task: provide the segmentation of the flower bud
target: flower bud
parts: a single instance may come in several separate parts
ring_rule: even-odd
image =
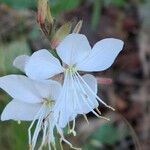
[[[79,33],[82,27],[83,22],[84,21],[80,20],[75,27],[73,31],[73,33]]]
[[[51,36],[53,25],[53,18],[51,14],[50,8],[48,4],[48,0],[39,0],[38,3],[38,8],[37,21],[39,24],[41,28],[41,29],[47,38],[49,39],[50,34]]]
[[[39,24],[44,24],[47,12],[47,10],[48,0],[39,0],[38,3],[38,9],[37,20]]]

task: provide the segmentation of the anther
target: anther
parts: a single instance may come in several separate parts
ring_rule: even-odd
[[[95,108],[96,110],[99,114],[100,116],[101,114],[101,113],[99,109],[97,108]]]

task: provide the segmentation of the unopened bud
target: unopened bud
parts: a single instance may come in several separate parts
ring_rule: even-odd
[[[39,0],[38,3],[38,8],[37,21],[39,24],[41,28],[41,29],[47,38],[49,39],[50,34],[51,36],[53,25],[53,18],[51,14],[50,7],[48,4],[48,0]]]
[[[82,27],[82,25],[83,21],[81,20],[80,20],[75,27],[73,31],[73,33],[79,33]]]
[[[38,3],[38,9],[37,20],[39,24],[44,24],[46,17],[47,13],[48,1],[49,0],[39,0]]]

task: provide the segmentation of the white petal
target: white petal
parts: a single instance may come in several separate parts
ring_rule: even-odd
[[[83,91],[83,90],[80,89],[82,88],[78,88],[78,95],[80,102],[79,100],[79,104],[80,108],[79,107],[77,111],[79,115],[80,114],[84,114],[88,113],[93,109],[97,107],[98,107],[99,104],[98,103],[96,99],[89,91],[84,84],[80,82],[81,83],[80,84],[86,93],[86,95]],[[97,93],[97,83],[96,79],[93,75],[87,74],[81,77],[83,78],[83,79],[91,89],[94,93]],[[78,85],[79,83],[79,82],[77,83]]]
[[[1,77],[0,80],[0,88],[1,88],[7,92],[10,96],[16,99],[26,102],[33,103],[37,103],[42,101],[42,97],[39,94],[39,90],[38,92],[36,88],[35,87],[34,82],[33,80],[26,77],[27,76],[19,75],[6,75],[8,76]]]
[[[13,63],[13,67],[14,66],[24,72],[25,70],[24,71],[25,67],[25,66],[28,61],[30,57],[27,55],[21,55],[17,57],[16,57]]]
[[[63,87],[59,95],[59,98],[54,107],[54,117],[58,123],[60,127],[64,128],[69,121],[74,117],[72,117],[74,114],[74,105],[75,107],[74,103],[75,97],[72,93],[72,86],[69,76],[65,76]]]
[[[33,79],[39,80],[46,79],[47,79],[53,76],[62,72],[63,72],[61,65],[58,59],[57,59],[47,50],[43,49],[33,53],[25,67],[25,71],[27,75],[28,76]]]
[[[86,58],[91,50],[91,48],[87,39],[84,35],[80,34],[72,33],[65,37],[65,39],[60,43],[56,49],[59,56],[62,60],[65,63],[69,65],[73,65],[82,61]]]
[[[81,77],[84,79],[84,80],[89,86],[93,91],[95,93],[97,93],[97,81],[95,77],[93,75],[89,74],[86,74]]]
[[[22,102],[15,100],[13,100],[8,104],[7,105],[3,111],[1,115],[1,120],[3,121],[11,119],[14,120],[26,121],[30,121],[34,119],[32,118],[34,118],[36,114],[39,110],[41,106],[40,104],[31,104]]]
[[[61,84],[59,82],[52,80],[42,80],[44,81],[35,82],[34,80],[34,85],[37,90],[38,91],[39,91],[40,96],[44,98],[48,98],[52,100],[57,100],[62,88]]]
[[[98,87],[97,86],[97,80],[96,79],[93,75],[87,74],[81,77],[83,78],[83,79],[88,85],[95,94],[97,94]],[[97,107],[98,107],[99,104],[95,97],[94,98],[93,94],[90,93],[89,90],[88,91],[85,85],[83,85],[83,86],[85,90],[88,94],[90,100],[90,104],[89,104],[93,109]],[[91,111],[90,109],[89,111],[89,108],[84,112],[87,113]]]
[[[121,50],[122,50],[123,46],[123,41],[122,41],[118,39],[108,38],[100,41],[95,44],[90,54],[87,58],[87,59],[82,62],[78,64],[77,65],[77,69],[83,71],[101,71],[106,69],[110,67]]]
[[[54,117],[56,121],[61,128],[64,128],[67,124],[72,118],[72,112],[74,111],[71,106],[73,105],[69,105],[70,103],[71,102],[67,100],[69,100],[68,97],[66,99],[62,98],[62,100],[61,98],[59,103],[58,100],[54,108]]]

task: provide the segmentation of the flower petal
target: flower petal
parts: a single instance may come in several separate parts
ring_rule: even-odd
[[[59,95],[58,99],[59,99],[56,103],[54,107],[54,117],[58,123],[58,125],[62,128],[64,128],[69,121],[73,118],[73,115],[75,118],[74,112],[75,114],[74,109],[75,105],[74,101],[75,103],[75,97],[73,92],[71,91],[73,90],[72,87],[73,87],[70,76],[66,75],[65,76],[65,77],[62,89]]]
[[[11,119],[15,120],[26,121],[30,121],[34,119],[32,118],[34,118],[36,114],[39,110],[41,106],[41,104],[31,104],[18,101],[14,99],[15,100],[13,100],[7,104],[7,105],[3,111],[1,115],[1,120],[3,121]]]
[[[10,96],[21,101],[32,103],[38,103],[42,101],[42,97],[39,93],[39,92],[35,87],[35,82],[37,82],[33,80],[26,77],[27,76],[19,75],[6,75],[8,76],[1,77],[0,80],[0,88],[1,88],[7,92]]]
[[[25,72],[24,68],[25,70],[25,66],[28,61],[30,57],[27,55],[21,55],[17,57],[16,57],[13,63],[13,67],[14,66],[24,72]]]
[[[98,106],[99,105],[96,99],[89,91],[84,84],[82,84],[78,79],[78,82],[75,83],[79,85],[77,86],[79,87],[83,86],[81,87],[83,88],[85,92],[82,92],[84,91],[80,88],[78,88],[78,98],[80,99],[80,103],[79,104],[80,106],[77,111],[79,115],[80,114],[84,114],[88,113]],[[97,93],[97,82],[96,78],[93,75],[87,74],[81,77],[83,78],[83,79],[91,89],[94,93]]]
[[[73,65],[80,62],[87,57],[89,53],[91,50],[91,48],[87,39],[83,34],[72,33],[65,37],[65,39],[57,46],[59,47],[56,47],[57,52],[59,56],[62,60],[65,63],[69,65]]]
[[[78,64],[77,65],[77,69],[83,71],[101,71],[106,69],[110,67],[121,50],[122,50],[123,46],[123,41],[122,41],[118,39],[108,38],[100,41],[95,44],[89,56],[82,62]]]
[[[95,77],[93,75],[89,74],[86,74],[81,77],[84,79],[84,80],[89,86],[93,91],[95,93],[97,93],[97,81]]]
[[[63,70],[59,61],[59,60],[54,57],[48,50],[44,49],[38,51],[33,53],[25,67],[25,71],[27,75],[28,76],[33,79],[39,80],[46,79],[47,79],[53,76],[62,72],[63,72]]]
[[[62,88],[61,84],[59,82],[52,80],[42,80],[44,81],[35,82],[35,84],[34,84],[36,89],[39,91],[40,96],[42,96],[44,98],[48,98],[53,100],[57,100]]]

